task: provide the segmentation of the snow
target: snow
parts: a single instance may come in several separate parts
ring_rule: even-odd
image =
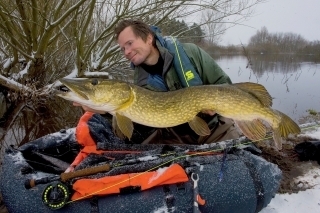
[[[8,58],[5,63],[4,62],[3,68],[6,69],[9,67],[13,60],[13,58]]]
[[[7,156],[10,156],[13,160],[14,164],[26,164],[25,159],[22,154],[23,153],[18,152],[14,154],[10,154]]]
[[[15,81],[5,77],[1,75],[0,76],[0,81],[5,82],[4,85],[8,85],[9,87],[10,88],[21,88],[21,90],[32,91],[29,87],[26,86]],[[10,86],[11,84],[11,87]]]
[[[27,66],[23,69],[25,70],[20,71],[18,75],[19,76],[23,76],[28,73],[28,71],[32,63],[31,59],[27,64]],[[18,80],[20,77],[15,78]]]
[[[303,175],[296,178],[295,182],[300,184],[301,187],[306,186],[310,186],[311,188],[304,191],[300,191],[299,193],[285,194],[276,194],[275,198],[272,199],[269,205],[260,212],[263,213],[288,213],[286,212],[295,213],[301,213],[305,212],[316,213],[320,213],[320,165],[316,164],[308,172]],[[309,136],[315,139],[320,140],[320,127],[313,130],[308,130],[304,133],[299,136]]]
[[[156,172],[149,180],[149,184],[155,180],[156,180],[170,167],[162,167],[164,168],[159,168]]]
[[[165,206],[156,209],[156,210],[153,211],[153,213],[167,213],[168,212],[168,208],[166,204],[163,205]],[[175,208],[173,207],[171,210],[171,212],[175,212]]]
[[[305,134],[313,138],[318,139],[320,140],[320,127],[315,130],[317,131],[306,131],[306,133]]]
[[[90,71],[92,72],[86,71],[85,74],[86,77],[102,77],[102,76],[106,78],[107,78],[111,77],[110,78],[112,77],[108,74],[110,73],[102,72],[94,72]]]
[[[149,161],[154,160],[160,158],[157,156],[149,155],[151,156],[146,156],[138,158],[139,161]]]
[[[317,166],[304,175],[300,177],[297,181],[301,181],[301,185],[302,187],[304,182],[308,183],[312,188],[305,191],[300,191],[299,193],[285,194],[278,194],[273,198],[268,206],[261,211],[261,213],[280,213],[285,212],[296,213],[311,212],[313,213],[320,212],[320,170],[319,166]]]

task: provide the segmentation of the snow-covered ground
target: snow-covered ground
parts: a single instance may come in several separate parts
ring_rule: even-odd
[[[268,206],[261,211],[261,213],[320,213],[320,165],[316,164],[312,164],[310,161],[305,163],[310,165],[307,166],[311,166],[311,170],[307,171],[304,175],[297,178],[296,183],[300,183],[302,188],[304,183],[309,185],[312,188],[305,191],[300,191],[299,193],[285,194],[278,194],[273,198]],[[319,128],[305,132],[303,135],[307,135],[320,140],[320,126]]]

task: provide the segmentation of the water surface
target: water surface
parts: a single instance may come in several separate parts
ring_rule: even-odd
[[[310,113],[306,112],[311,109],[320,112],[320,63],[313,62],[312,57],[297,57],[288,55],[286,56],[268,56],[261,55],[251,57],[250,60],[243,56],[215,57],[216,61],[221,67],[230,77],[234,83],[241,82],[251,82],[263,84],[273,98],[273,108],[282,111],[296,121]],[[248,61],[251,61],[250,65],[248,65]]]

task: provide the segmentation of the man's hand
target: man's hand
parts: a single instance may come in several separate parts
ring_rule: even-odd
[[[96,110],[86,106],[80,104],[75,102],[73,102],[73,106],[80,106],[84,109],[83,110],[95,113],[101,114],[105,114],[107,112],[104,111]]]
[[[71,165],[65,170],[64,174],[65,173],[73,172],[74,171],[74,167],[75,166]]]
[[[216,112],[212,110],[202,110],[201,112],[209,115],[212,116],[216,114]]]

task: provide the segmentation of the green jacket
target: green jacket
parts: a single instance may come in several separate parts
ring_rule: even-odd
[[[229,77],[219,66],[214,60],[211,56],[202,49],[196,45],[191,43],[183,43],[183,48],[199,75],[204,85],[215,84],[219,84],[232,83]],[[165,81],[166,86],[168,90],[174,90],[181,89],[182,87],[172,62],[174,57],[172,55],[166,48],[162,47],[157,41],[157,46],[159,50],[160,54],[164,61],[164,65],[163,70],[162,77]],[[158,89],[151,86],[147,81],[149,73],[145,71],[141,66],[135,66],[134,81],[135,84],[148,89],[157,91]]]
[[[219,66],[214,60],[211,56],[202,49],[196,45],[191,43],[183,43],[182,46],[190,60],[193,65],[198,73],[204,85],[215,84],[219,84],[232,83],[229,77]],[[183,88],[172,62],[173,62],[173,57],[171,53],[165,48],[161,46],[159,42],[157,42],[157,46],[159,50],[160,54],[164,61],[164,65],[163,69],[162,76],[166,85],[167,89],[171,91]],[[142,67],[136,65],[134,73],[134,83],[139,86],[152,90],[157,91],[163,91],[156,88],[148,84],[148,79],[149,73],[145,71]],[[136,138],[133,137],[132,141],[138,141],[139,143],[149,136],[155,129],[141,125],[135,125],[134,137],[135,136],[140,136]],[[174,129],[178,135],[189,135],[194,141],[194,143],[197,143],[197,136],[195,132],[193,132],[187,123],[174,127]],[[214,130],[218,123],[218,119],[219,115],[210,116],[206,114],[200,113],[198,115],[207,122],[210,129]],[[136,132],[140,132],[137,135]]]

